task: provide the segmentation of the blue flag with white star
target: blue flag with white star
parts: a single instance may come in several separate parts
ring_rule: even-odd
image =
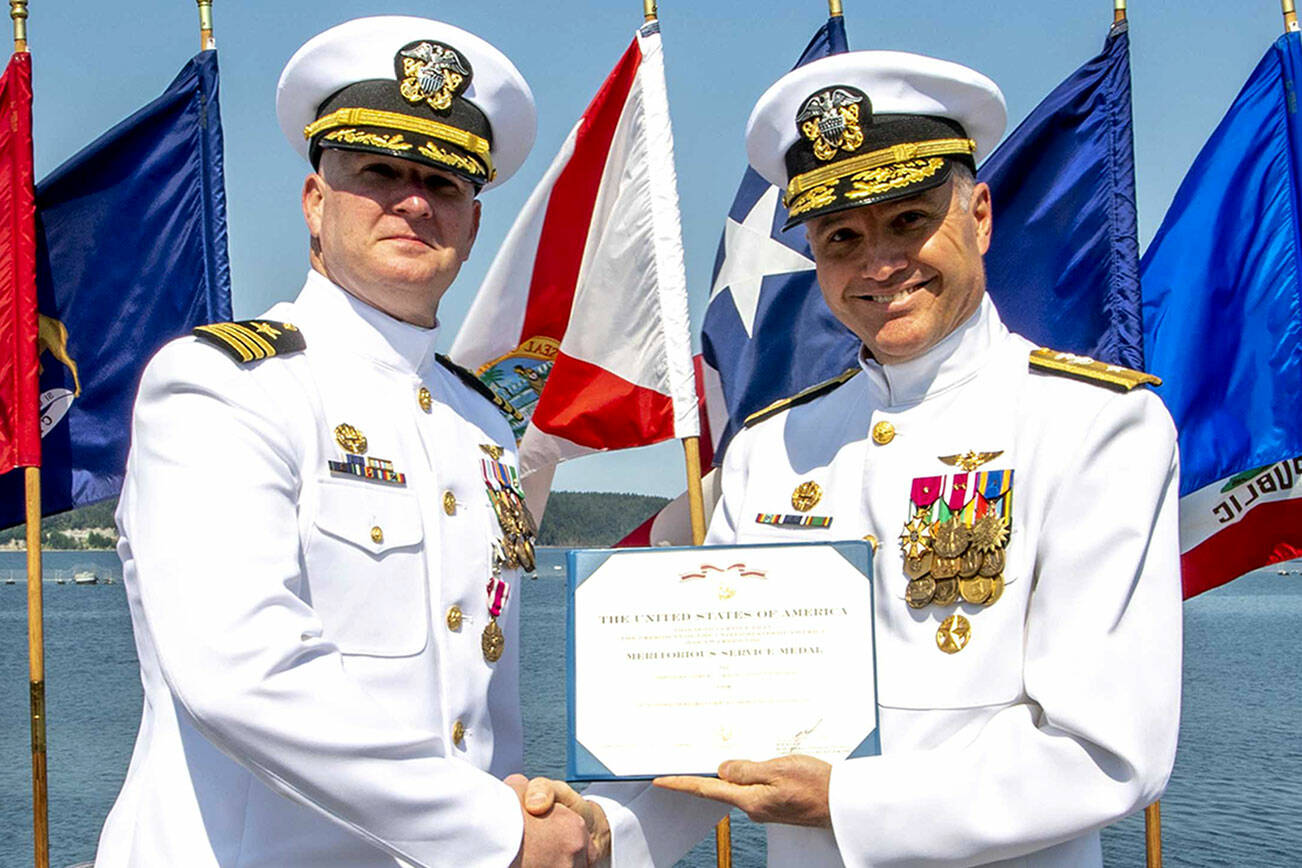
[[[727,409],[727,423],[712,430],[716,439],[715,464],[721,462],[723,450],[748,415],[779,399],[842,372],[853,360],[860,341],[834,318],[822,299],[803,225],[782,231],[788,212],[781,202],[781,192],[748,166],[730,210],[716,258],[711,294],[702,329],[703,362],[718,373]],[[836,16],[818,29],[795,66],[848,50],[843,18]]]
[[[200,324],[231,318],[230,287],[216,52],[210,50],[193,57],[163,94],[79,152],[37,185],[37,255],[42,447],[42,508],[46,516],[118,494],[125,470],[132,405],[143,366],[163,344]],[[10,473],[0,479],[0,528],[24,522],[23,474]]]

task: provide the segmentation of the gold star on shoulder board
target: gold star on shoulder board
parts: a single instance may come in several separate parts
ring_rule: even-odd
[[[940,461],[948,465],[958,467],[966,471],[973,471],[986,463],[1003,454],[1003,450],[988,452],[978,452],[971,450],[965,453],[938,457]]]

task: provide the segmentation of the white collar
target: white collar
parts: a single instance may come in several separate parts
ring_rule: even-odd
[[[304,333],[309,342],[318,337],[351,351],[396,368],[422,373],[434,360],[435,348],[440,328],[437,319],[434,328],[424,328],[394,318],[355,297],[314,269],[309,269],[304,285],[294,304],[296,309],[307,313],[311,331]]]
[[[988,295],[983,295],[977,310],[955,330],[923,354],[906,362],[884,365],[866,356],[866,350],[861,347],[858,362],[867,375],[866,379],[870,392],[884,406],[908,405],[967,381],[975,375],[985,361],[992,346],[1008,333]]]

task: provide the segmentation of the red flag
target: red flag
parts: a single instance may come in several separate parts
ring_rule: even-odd
[[[31,54],[14,53],[0,81],[0,474],[19,466],[40,465],[40,439],[38,401],[38,325],[35,270],[35,207],[32,122]]]

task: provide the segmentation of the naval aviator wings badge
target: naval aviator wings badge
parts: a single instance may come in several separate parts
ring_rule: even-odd
[[[1001,596],[1004,585],[1005,550],[1011,533],[1013,469],[982,471],[966,470],[957,474],[914,478],[911,487],[908,517],[899,539],[908,584],[905,597],[910,606],[919,610],[929,605],[944,607],[961,602],[973,605],[992,606]],[[953,466],[981,465],[1001,453],[970,453],[940,459]],[[955,648],[955,643],[938,643],[948,653],[956,653],[967,641]]]

